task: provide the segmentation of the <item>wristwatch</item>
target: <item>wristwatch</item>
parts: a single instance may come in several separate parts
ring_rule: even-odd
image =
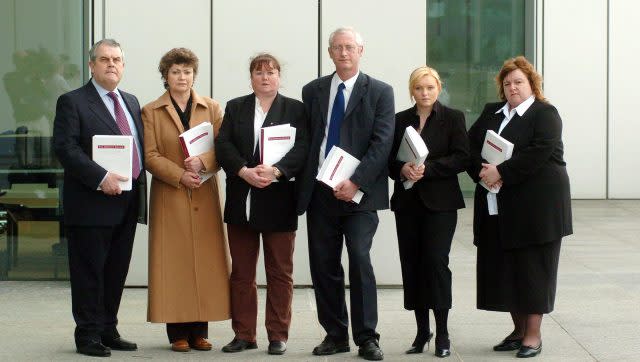
[[[275,166],[271,167],[273,168],[273,173],[276,179],[278,179],[282,176],[282,172],[276,167]]]

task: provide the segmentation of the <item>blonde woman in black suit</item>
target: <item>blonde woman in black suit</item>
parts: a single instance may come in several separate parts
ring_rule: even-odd
[[[490,186],[502,185],[498,194],[488,194],[486,189],[478,184],[475,191],[474,212],[474,243],[477,247],[477,307],[484,310],[510,312],[515,328],[504,340],[494,347],[495,351],[518,350],[517,357],[533,357],[541,352],[542,342],[540,329],[543,314],[552,312],[554,305],[561,238],[572,233],[570,186],[563,157],[562,122],[556,108],[546,101],[542,92],[542,78],[524,57],[520,56],[506,60],[495,80],[501,102],[487,104],[483,112],[469,131],[472,159],[468,173],[478,183],[481,179]],[[498,165],[487,164],[480,155],[486,131],[491,129],[515,145],[511,158]]]
[[[448,266],[450,248],[457,221],[457,210],[465,207],[457,176],[466,169],[469,157],[469,146],[463,113],[442,104],[437,100],[442,88],[440,77],[435,70],[423,65],[412,72],[409,82],[410,95],[415,102],[414,106],[396,114],[395,135],[389,162],[390,177],[395,180],[391,208],[395,214],[404,288],[404,307],[408,310],[414,310],[417,326],[417,334],[412,346],[406,353],[421,353],[432,336],[429,326],[429,309],[433,310],[436,323],[436,357],[446,357],[450,355],[450,343],[447,326],[448,312],[452,305],[451,286],[451,272]],[[396,156],[405,131],[408,126],[415,127],[428,147],[429,153],[424,164],[420,165],[396,160]],[[416,181],[414,186],[406,191],[403,185],[404,180]]]

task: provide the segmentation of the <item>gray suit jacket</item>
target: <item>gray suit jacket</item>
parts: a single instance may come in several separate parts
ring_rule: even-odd
[[[372,210],[386,209],[389,205],[388,196],[388,174],[387,163],[393,140],[395,118],[393,89],[389,85],[360,72],[346,108],[345,115],[340,131],[340,147],[361,161],[351,179],[365,194],[360,204],[342,202],[343,211]],[[317,173],[320,148],[326,128],[331,80],[333,74],[312,81],[303,87],[302,94],[310,137],[309,157],[299,181],[300,185],[297,210],[299,215],[305,212],[311,199]]]

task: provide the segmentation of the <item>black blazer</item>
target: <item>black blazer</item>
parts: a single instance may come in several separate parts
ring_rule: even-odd
[[[138,223],[147,223],[146,194],[146,174],[144,168],[144,152],[139,153],[143,166],[140,175],[133,187],[138,189],[138,200],[130,200],[135,193],[124,191],[121,195],[110,196],[97,189],[107,171],[92,160],[92,136],[97,135],[122,135],[116,123],[101,99],[94,85],[90,81],[82,87],[62,95],[58,98],[53,134],[53,146],[56,154],[65,171],[63,197],[65,225],[86,226],[113,226],[121,223],[131,201],[138,203]],[[139,102],[135,96],[120,90],[124,102],[135,123],[139,145],[143,146],[143,130]]]
[[[215,141],[215,147],[217,160],[226,173],[226,200],[224,212],[224,221],[231,224],[248,225],[257,230],[264,231],[292,231],[297,229],[296,199],[295,182],[292,178],[297,176],[306,160],[308,145],[307,146],[306,123],[303,105],[300,101],[278,94],[267,114],[263,127],[289,123],[296,128],[296,139],[293,147],[275,166],[284,174],[279,180],[262,189],[253,187],[236,174],[243,166],[254,167],[261,163],[253,147],[254,138],[255,93],[231,100],[227,103],[223,120],[219,133]],[[251,188],[250,220],[246,221],[246,198]]]
[[[504,183],[497,196],[500,239],[504,248],[516,248],[559,240],[564,236],[572,234],[572,217],[569,179],[563,158],[562,121],[555,107],[547,103],[536,100],[521,118],[517,113],[500,134],[515,145],[511,158],[497,167]],[[478,119],[469,131],[472,159],[468,172],[475,182],[479,181],[482,159],[480,155],[486,131],[493,130],[497,132],[504,117],[502,112],[495,114],[505,103],[488,103]],[[474,244],[481,244],[488,216],[486,195],[488,191],[478,184],[475,191],[474,206]]]
[[[340,147],[361,161],[350,181],[360,186],[360,190],[364,192],[364,196],[360,203],[340,202],[344,211],[371,210],[379,210],[388,208],[388,172],[387,163],[393,140],[394,124],[394,99],[392,87],[361,72],[360,72],[351,94],[340,131]],[[309,121],[310,145],[308,158],[301,176],[300,195],[298,201],[298,215],[304,213],[308,207],[315,184],[318,168],[320,147],[325,135],[327,120],[329,97],[332,74],[312,81],[303,87],[302,94],[306,115]]]
[[[421,133],[422,138],[425,142],[429,151],[425,164],[424,177],[414,184],[413,189],[405,190],[403,186],[400,172],[405,162],[396,160],[397,153],[404,135],[405,130],[408,126],[419,127],[419,120],[415,106],[396,114],[395,133],[393,146],[389,159],[389,168],[390,176],[394,181],[394,191],[391,201],[391,210],[396,211],[401,210],[411,204],[417,193],[425,207],[438,211],[447,211],[460,209],[465,207],[463,197],[458,180],[457,174],[467,169],[470,155],[468,136],[466,130],[464,114],[457,110],[447,107],[436,101],[431,114]]]

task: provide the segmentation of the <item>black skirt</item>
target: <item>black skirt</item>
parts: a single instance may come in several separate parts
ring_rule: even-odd
[[[482,310],[512,312],[528,314],[544,314],[552,312],[554,307],[561,240],[514,249],[504,249],[498,236],[498,216],[490,216],[485,218],[486,224],[483,228],[483,234],[477,248],[477,308]]]

